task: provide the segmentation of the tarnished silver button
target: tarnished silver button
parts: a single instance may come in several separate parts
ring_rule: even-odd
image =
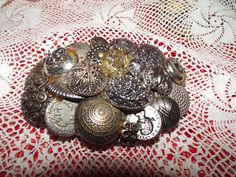
[[[67,76],[68,80],[67,82],[68,84],[69,89],[74,93],[80,96],[93,96],[103,91],[107,84],[107,78],[100,67],[97,65],[87,60],[84,61],[80,63],[78,63],[69,71]]]
[[[152,105],[158,112],[162,120],[162,128],[166,130],[167,130],[176,126],[177,126],[178,123],[180,118],[180,110],[178,104],[172,99],[169,97],[162,96],[158,97],[154,100],[153,101]]]
[[[188,93],[185,87],[175,84],[173,84],[173,88],[170,94],[169,93],[169,97],[176,101],[180,109],[180,113],[182,117],[189,109],[190,105],[190,98]]]
[[[41,126],[45,125],[45,111],[48,104],[51,100],[52,100],[53,96],[49,94],[45,87],[48,80],[46,76],[43,71],[43,61],[40,61],[32,70],[26,79],[24,90],[24,92],[21,98],[21,107],[23,112],[25,116],[26,121],[35,126]]]
[[[58,48],[46,57],[45,60],[43,67],[45,72],[48,76],[57,77],[68,72],[75,64],[76,62],[77,64],[78,59],[76,55],[68,55],[68,53],[66,49],[64,48]]]
[[[171,58],[167,59],[164,63],[164,67],[167,73],[173,81],[177,84],[181,85],[185,85],[186,77],[186,73],[182,65],[174,58]]]
[[[137,79],[136,79],[131,76],[126,76],[119,78],[115,78],[111,80],[110,81],[106,90],[106,93],[112,104],[122,109],[129,111],[134,111],[141,110],[149,103],[152,98],[153,94],[150,90],[143,86],[142,82]]]
[[[76,103],[71,102],[64,100],[60,100],[56,98],[54,98],[48,105],[46,110],[45,117],[45,121],[48,128],[51,131],[59,136],[64,137],[69,137],[75,134],[74,121],[75,109],[77,105]]]

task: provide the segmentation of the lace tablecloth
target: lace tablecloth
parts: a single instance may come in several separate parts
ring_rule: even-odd
[[[116,176],[195,176],[235,176],[236,172],[236,85],[236,4],[234,0],[184,0],[180,1],[172,0],[135,0],[131,1],[123,0],[98,0],[94,1],[84,0],[0,0],[0,176]],[[84,144],[78,139],[61,139],[50,134],[47,130],[34,128],[25,121],[20,106],[20,99],[26,77],[35,64],[46,56],[47,52],[75,41],[88,42],[95,36],[100,36],[110,41],[115,38],[127,38],[136,43],[148,43],[159,47],[166,56],[174,56],[181,62],[186,69],[188,78],[186,88],[190,94],[191,102],[190,110],[181,120],[178,127],[169,133],[162,134],[160,139],[140,146],[126,148],[119,146],[94,148]]]

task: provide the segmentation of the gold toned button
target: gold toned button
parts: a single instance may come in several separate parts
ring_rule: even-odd
[[[81,137],[85,140],[93,144],[101,144],[99,145],[110,143],[117,139],[119,134],[119,131],[123,118],[124,120],[125,114],[118,109],[113,106],[108,102],[102,98],[90,98],[92,99],[88,99],[81,102],[76,109],[75,118],[75,129],[76,131],[79,135]]]
[[[110,77],[119,77],[123,76],[128,72],[128,68],[132,59],[132,56],[126,52],[122,50],[110,49],[110,50],[103,54],[102,57],[102,68],[104,73]]]

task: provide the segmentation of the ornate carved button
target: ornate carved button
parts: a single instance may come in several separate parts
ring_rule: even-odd
[[[45,60],[43,67],[45,72],[48,76],[56,77],[66,73],[77,63],[78,59],[76,55],[70,56],[65,48],[58,48],[46,57]]]
[[[123,113],[118,109],[113,106],[108,102],[101,98],[96,98],[93,98],[82,101],[78,106],[76,110],[75,119],[75,129],[78,134],[85,140],[93,144],[101,144],[99,145],[110,143],[117,139],[119,133],[118,133],[120,129],[121,123],[125,116],[125,114]]]
[[[75,107],[76,109],[77,104],[64,100],[60,100],[56,98],[54,98],[48,105],[46,110],[45,117],[45,121],[48,128],[51,131],[59,136],[64,137],[69,137],[74,135],[75,134],[74,123]]]
[[[131,76],[127,75],[121,78],[117,78],[111,79],[106,90],[106,93],[112,104],[124,110],[129,111],[134,111],[141,110],[149,103],[152,98],[153,94],[150,90],[143,86],[142,82],[137,79],[136,79]]]
[[[156,47],[148,44],[140,44],[138,50],[138,58],[134,60],[140,60],[140,61],[145,67],[153,69],[154,68],[159,66],[165,61],[165,57],[161,51]]]
[[[100,67],[97,65],[87,60],[77,64],[69,71],[67,76],[68,80],[67,82],[68,84],[69,89],[74,93],[80,96],[93,96],[103,91],[107,84],[107,78]]]
[[[48,104],[52,99],[53,97],[46,91],[45,86],[45,85],[48,81],[46,76],[43,71],[42,66],[43,68],[43,61],[38,62],[26,79],[25,85],[24,92],[21,98],[21,104],[22,110],[25,116],[26,121],[35,126],[40,126],[45,125],[45,111]]]

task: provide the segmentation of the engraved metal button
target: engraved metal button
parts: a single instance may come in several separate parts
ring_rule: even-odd
[[[48,128],[51,131],[59,136],[64,137],[69,137],[75,134],[74,123],[75,107],[76,109],[77,104],[64,100],[60,100],[56,98],[54,98],[48,105],[46,110],[45,117],[45,121]]]
[[[178,104],[172,99],[168,97],[163,96],[159,96],[161,97],[157,97],[153,102],[152,105],[158,112],[159,113],[162,120],[162,128],[166,130],[167,130],[174,127],[178,124],[180,117],[180,110]]]
[[[48,76],[51,76],[56,77],[66,73],[73,67],[78,60],[77,56],[75,55],[69,55],[69,54],[65,48],[58,48],[46,57],[45,60],[43,67],[45,72]]]
[[[114,140],[118,138],[118,134],[121,123],[125,116],[121,111],[110,104],[110,103],[105,100],[101,98],[93,98],[82,101],[79,105],[76,110],[75,119],[75,129],[78,134],[85,140],[93,144],[101,144],[99,145],[110,143],[114,141]]]
[[[82,96],[93,96],[103,91],[107,84],[107,78],[100,67],[97,65],[87,60],[85,61],[77,64],[69,71],[67,76],[68,80],[68,86],[71,91],[76,94]]]
[[[127,115],[127,119],[129,120],[133,120],[133,121],[138,119],[139,130],[137,133],[137,139],[142,140],[149,140],[156,137],[161,133],[162,121],[160,115],[156,109],[150,104],[142,111],[138,113],[134,114],[131,114]]]
[[[25,85],[24,92],[21,98],[21,104],[22,110],[25,116],[26,121],[35,126],[40,126],[45,125],[45,111],[48,104],[52,99],[52,95],[51,95],[46,91],[45,86],[45,85],[48,81],[46,76],[43,71],[42,66],[43,68],[43,61],[40,61],[33,69],[30,73],[26,79]]]
[[[131,76],[127,76],[127,75],[121,78],[115,78],[110,81],[107,88],[106,93],[112,104],[122,109],[129,111],[134,111],[141,110],[149,103],[152,98],[153,95],[151,91],[142,85],[142,82],[137,79],[136,79]]]
[[[164,62],[165,58],[165,57],[161,51],[156,47],[148,44],[140,44],[142,45],[137,45],[139,46],[138,53],[138,59],[135,60],[140,60],[144,66],[150,68],[154,68],[159,66]]]
[[[186,89],[185,88],[185,87],[175,84],[173,84],[173,88],[170,94],[169,93],[169,97],[176,101],[177,102],[180,109],[180,113],[182,117],[189,109],[190,105],[190,98],[188,93]]]
[[[186,77],[186,73],[182,65],[174,58],[170,58],[168,59],[164,62],[164,66],[166,71],[170,77],[176,84],[181,85],[185,85]]]

